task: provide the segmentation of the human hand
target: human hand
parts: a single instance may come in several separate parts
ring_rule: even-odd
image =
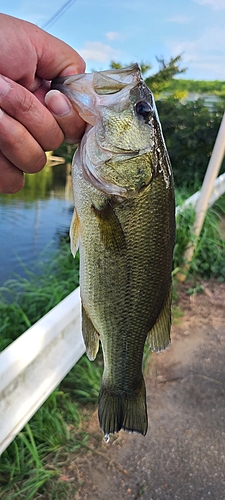
[[[0,67],[0,116],[0,193],[15,193],[23,187],[24,181],[24,172],[33,173],[40,171],[46,163],[45,151],[56,149],[65,140],[72,143],[78,142],[82,135],[84,128],[84,123],[67,98],[56,90],[48,92],[51,80],[58,76],[68,76],[72,74],[81,73],[85,70],[85,64],[81,57],[71,47],[32,24],[0,13],[0,38],[1,44]]]

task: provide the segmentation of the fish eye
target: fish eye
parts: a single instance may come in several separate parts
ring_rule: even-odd
[[[152,113],[152,108],[148,102],[144,101],[140,101],[138,102],[137,102],[135,107],[136,109],[136,113],[144,118],[145,122],[148,123],[149,118]]]

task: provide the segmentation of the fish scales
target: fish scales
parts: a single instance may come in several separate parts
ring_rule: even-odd
[[[86,88],[84,74],[82,91],[92,95],[91,116],[85,99],[85,106],[79,100],[80,89],[76,89],[77,79],[81,85],[82,75],[68,84],[69,92],[65,81],[53,84],[68,95],[82,116],[90,123],[73,160],[73,186],[75,211],[71,226],[71,246],[74,253],[79,245],[80,254],[80,285],[82,305],[82,328],[87,355],[94,360],[101,340],[104,360],[104,369],[98,401],[100,426],[105,435],[117,432],[122,428],[128,431],[136,431],[143,434],[147,433],[147,417],[145,387],[142,371],[143,350],[146,339],[154,350],[164,349],[170,342],[171,302],[171,277],[174,240],[174,203],[173,180],[169,161],[152,95],[141,79],[139,67],[136,65],[129,69],[96,73],[94,77],[101,89],[100,99],[97,88],[90,88],[90,74]],[[96,95],[96,109],[93,108],[94,91]],[[101,77],[104,73],[104,81],[101,87]],[[113,77],[116,81],[113,95]]]

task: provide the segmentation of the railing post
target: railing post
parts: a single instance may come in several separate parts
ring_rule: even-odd
[[[185,281],[190,264],[196,247],[197,241],[201,231],[205,216],[208,206],[209,200],[213,189],[214,183],[219,171],[225,152],[225,113],[224,113],[212,153],[201,189],[199,198],[196,207],[196,214],[195,221],[193,227],[194,235],[196,236],[195,243],[190,243],[187,248],[184,254],[184,260],[185,262],[180,272],[178,272],[176,276],[179,281]]]

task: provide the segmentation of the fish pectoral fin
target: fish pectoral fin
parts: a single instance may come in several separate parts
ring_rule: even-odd
[[[70,229],[70,242],[71,252],[74,258],[78,249],[79,243],[79,228],[80,224],[79,223],[79,219],[75,207],[74,210],[71,222]]]
[[[106,249],[115,253],[120,254],[126,250],[126,242],[124,233],[122,227],[118,218],[113,208],[108,201],[103,208],[99,209],[92,205],[92,209],[98,221],[101,239]]]
[[[91,361],[95,359],[99,348],[99,339],[100,337],[93,324],[82,303],[82,333],[84,341],[86,348],[86,353],[88,357]]]
[[[161,351],[165,349],[170,343],[171,318],[171,299],[172,293],[170,285],[165,301],[158,318],[152,329],[150,331],[147,336],[147,341],[150,349],[154,351]]]

